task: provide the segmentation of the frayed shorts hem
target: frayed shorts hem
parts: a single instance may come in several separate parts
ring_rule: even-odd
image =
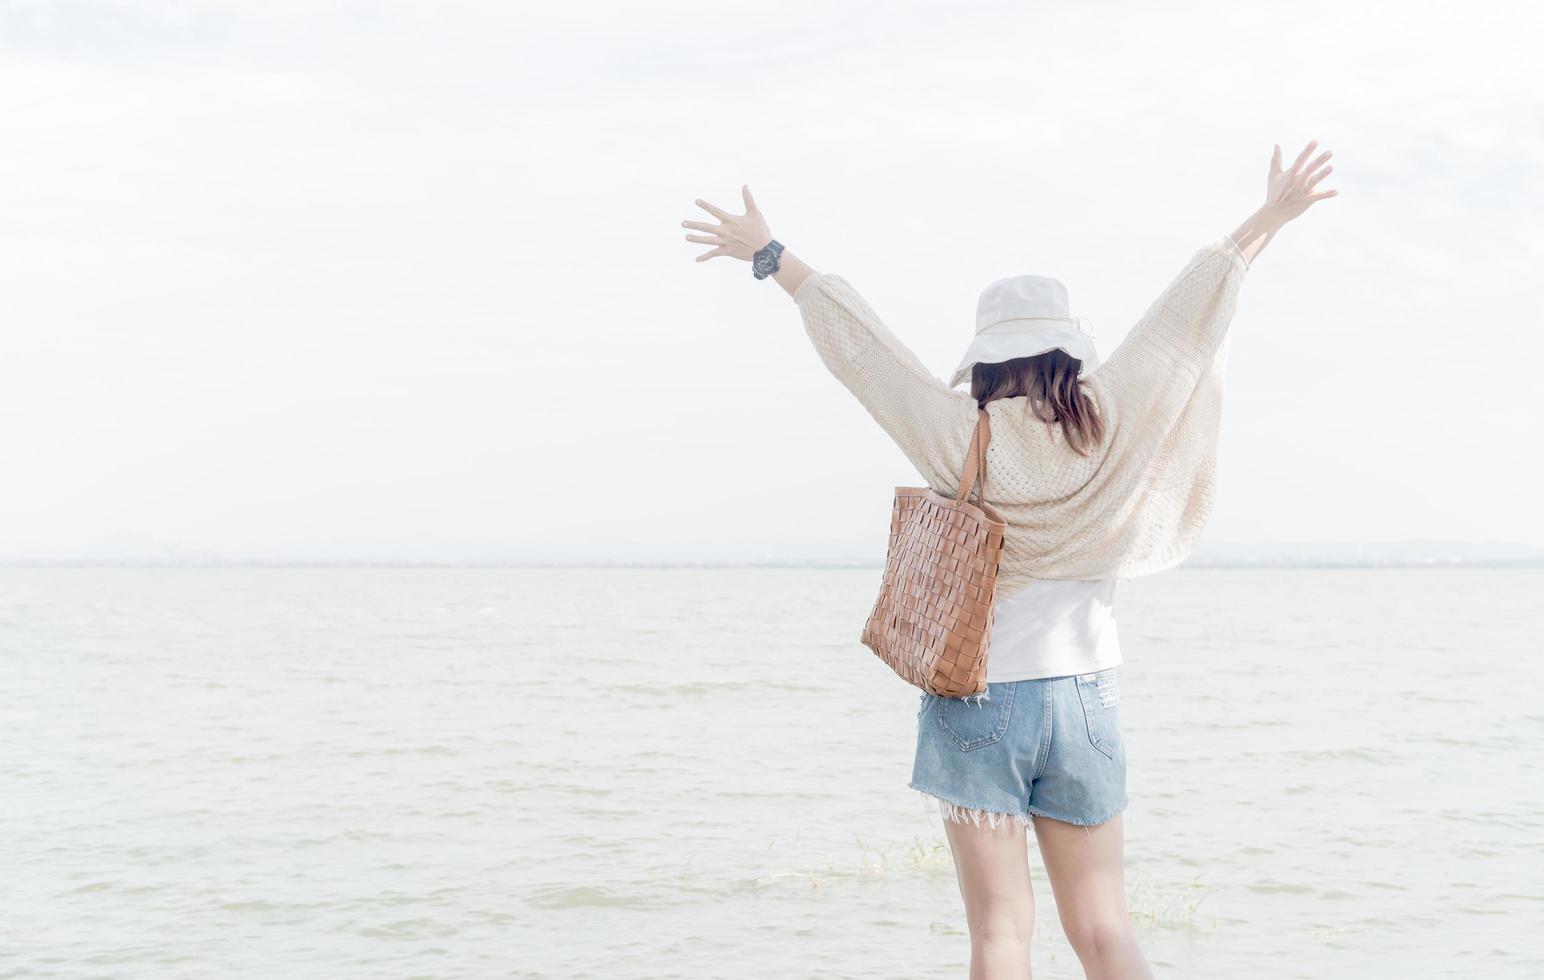
[[[1030,826],[1032,814],[999,811],[951,800],[927,791],[913,783],[907,785],[921,795],[924,806],[931,802],[935,805],[939,814],[944,820],[959,823],[969,823],[979,826],[984,824],[991,829],[1010,826],[1016,829],[1024,829]]]
[[[1112,819],[1126,809],[1128,803],[1123,801],[1120,805],[1106,814],[1095,819],[1088,820],[1072,818],[1055,814],[1049,813],[1032,806],[1028,808],[1028,812],[1032,815],[1044,817],[1079,826],[1090,827],[1101,825]]]
[[[1125,800],[1108,813],[1095,819],[1079,819],[1048,812],[1031,805],[1023,813],[994,810],[946,798],[923,789],[913,782],[908,782],[908,787],[920,794],[924,803],[932,802],[943,819],[961,823],[970,823],[979,826],[984,822],[990,828],[1010,825],[1016,828],[1027,828],[1036,816],[1084,827],[1098,826],[1110,820],[1127,808],[1129,801]]]

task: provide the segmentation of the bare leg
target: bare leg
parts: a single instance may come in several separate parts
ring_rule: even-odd
[[[1034,902],[1028,864],[1026,828],[1005,823],[997,827],[947,820],[943,821],[952,851],[971,938],[970,980],[1019,980],[1030,977],[1029,945],[1034,926]]]
[[[1101,825],[1087,827],[1036,816],[1033,822],[1043,861],[1048,874],[1063,929],[1090,980],[1152,980],[1153,976],[1138,945],[1127,907],[1124,882],[1123,815],[1119,814]]]

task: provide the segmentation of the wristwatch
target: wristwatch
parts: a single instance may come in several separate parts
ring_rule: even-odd
[[[752,261],[753,276],[759,280],[777,272],[780,266],[780,255],[784,249],[783,244],[774,239],[765,246],[754,253]]]

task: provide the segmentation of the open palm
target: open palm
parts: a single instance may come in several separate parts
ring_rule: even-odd
[[[746,211],[744,215],[734,215],[702,199],[697,199],[695,203],[721,221],[719,225],[683,219],[681,226],[710,233],[706,235],[685,235],[686,241],[714,245],[713,249],[698,255],[695,260],[700,262],[720,255],[727,255],[747,261],[752,259],[756,251],[766,246],[772,238],[767,222],[754,201],[747,185],[742,185],[742,194]]]
[[[1296,217],[1317,201],[1336,196],[1336,190],[1314,191],[1315,186],[1333,171],[1333,167],[1324,165],[1332,155],[1330,151],[1325,151],[1305,166],[1305,161],[1319,143],[1316,139],[1306,145],[1288,170],[1281,169],[1282,153],[1279,144],[1274,147],[1267,180],[1267,201],[1263,208],[1284,222]]]

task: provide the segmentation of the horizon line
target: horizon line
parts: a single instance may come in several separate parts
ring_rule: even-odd
[[[0,559],[0,568],[400,568],[451,569],[682,569],[701,568],[724,569],[793,568],[830,570],[861,569],[882,570],[885,562],[817,560],[757,561],[557,561],[386,560],[136,559],[111,560],[91,559]],[[1307,558],[1215,559],[1182,562],[1166,571],[1206,569],[1344,569],[1439,568],[1544,568],[1544,557],[1492,558],[1392,558],[1385,559],[1347,558]]]

